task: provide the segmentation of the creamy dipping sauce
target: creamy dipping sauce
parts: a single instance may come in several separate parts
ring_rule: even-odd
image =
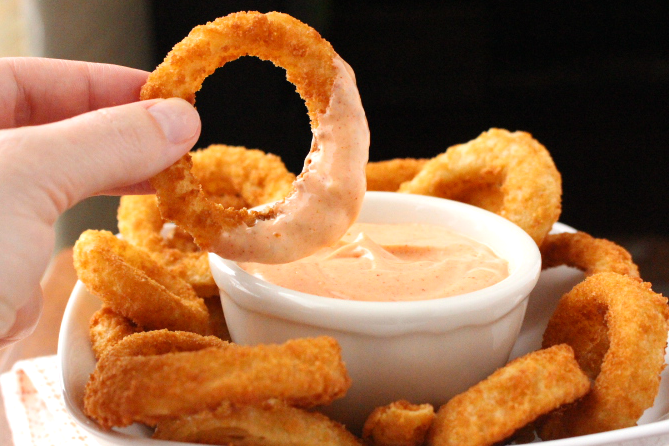
[[[285,264],[240,263],[241,267],[250,273],[276,285],[311,294],[342,299],[366,301],[410,301],[434,299],[462,294],[481,289],[497,283],[508,276],[508,264],[485,245],[441,227],[422,224],[379,224],[357,223],[352,225],[340,241],[305,258]]]

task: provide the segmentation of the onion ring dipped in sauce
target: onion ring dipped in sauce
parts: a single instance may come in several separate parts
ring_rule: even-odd
[[[213,145],[191,153],[193,164],[192,173],[199,181],[207,198],[226,208],[231,207],[236,208],[253,207],[281,199],[291,191],[296,176],[289,171],[279,157],[256,149],[249,149],[237,146]],[[197,246],[190,235],[177,227],[170,231],[165,231],[164,224],[155,195],[129,195],[121,197],[117,215],[119,232],[125,240],[149,252],[156,261],[190,284],[199,296],[206,297],[218,295],[218,288],[211,274],[207,253]]]
[[[602,432],[634,426],[645,410],[652,406],[659,389],[660,374],[665,365],[664,357],[667,338],[669,311],[665,297],[652,291],[650,284],[625,275],[612,272],[601,272],[589,276],[562,297],[549,321],[543,337],[544,348],[563,343],[570,345],[581,368],[594,383],[592,390],[583,398],[575,404],[550,414],[538,425],[537,431],[543,441]]]
[[[452,146],[445,152],[431,159],[413,179],[401,185],[399,192],[436,196],[463,202],[483,208],[506,218],[524,229],[539,246],[560,216],[562,188],[561,177],[548,151],[527,132],[511,132],[501,129],[491,129],[468,143]]]
[[[274,398],[280,399],[295,407],[308,408],[329,403],[343,396],[352,383],[341,357],[341,348],[333,338],[325,337],[293,339],[279,345],[242,346],[225,342],[214,336],[200,336],[193,333],[157,330],[127,336],[100,358],[86,386],[84,400],[84,412],[105,428],[125,426],[137,421],[151,426],[162,420],[214,409],[225,401],[237,404],[256,404]]]
[[[547,235],[540,247],[542,259],[542,270],[562,265],[566,265],[582,270],[587,276],[601,272],[614,272],[636,278],[640,278],[638,266],[633,262],[631,254],[621,246],[609,240],[594,237],[581,231],[573,233],[567,232]]]
[[[319,248],[336,242],[356,218],[362,204],[365,190],[365,166],[368,157],[369,131],[352,70],[314,29],[286,14],[276,13],[241,12],[232,14],[194,28],[184,40],[178,43],[151,75],[141,91],[141,99],[181,97],[192,103],[205,78],[226,63],[242,56],[251,55],[270,61],[286,70],[287,79],[294,84],[307,105],[313,136],[312,148],[305,161],[304,169],[295,182],[293,192],[282,200],[262,210],[232,209],[221,206],[208,199],[191,171],[192,162],[188,154],[164,171],[152,178],[151,182],[156,190],[162,215],[191,234],[202,249],[232,260],[271,263],[283,263],[307,256]]]

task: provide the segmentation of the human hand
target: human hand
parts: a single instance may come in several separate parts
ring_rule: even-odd
[[[139,92],[149,73],[119,66],[34,58],[0,58],[0,204],[0,348],[31,333],[41,312],[41,290],[39,284],[53,251],[55,235],[54,224],[59,215],[83,199],[98,194],[146,193],[152,191],[147,179],[175,162],[195,144],[200,134],[200,117],[191,105],[180,99],[155,100],[138,102]]]

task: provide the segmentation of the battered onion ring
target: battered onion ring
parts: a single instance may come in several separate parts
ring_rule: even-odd
[[[118,238],[108,231],[86,230],[79,238],[74,247],[73,258],[76,271],[79,278],[90,292],[98,297],[116,312],[147,329],[163,329],[190,331],[207,335],[209,328],[209,315],[203,300],[197,296],[190,285],[168,271],[152,259],[149,254],[125,241]]]
[[[566,233],[549,234],[544,240],[540,248],[542,259],[542,268],[545,269],[562,265],[573,267],[583,270],[587,276],[601,272],[614,272],[636,278],[640,278],[638,268],[629,252],[622,247],[611,241],[599,238],[595,238],[584,232]]]
[[[259,345],[251,347],[225,343],[216,337],[201,338],[218,342],[212,347],[201,347],[193,342],[194,337],[184,333],[179,334],[188,337],[185,347],[171,338],[176,335],[166,331],[155,331],[135,334],[125,338],[100,359],[86,387],[84,402],[85,413],[105,428],[128,425],[136,421],[151,425],[165,419],[214,409],[224,401],[242,404],[258,403],[273,398],[281,399],[294,406],[305,407],[327,404],[344,395],[350,386],[350,378],[342,361],[340,347],[334,339],[327,337],[292,340],[280,345]]]
[[[667,340],[667,319],[669,315],[666,298],[653,292],[648,283],[644,283],[627,276],[610,272],[601,272],[588,277],[561,298],[555,311],[550,319],[543,338],[544,347],[562,343],[571,344],[580,367],[595,382],[592,391],[576,404],[549,416],[538,430],[540,437],[545,440],[589,434],[634,426],[646,408],[651,407],[659,388],[660,374],[664,367],[664,352]]]
[[[401,184],[414,178],[420,171],[428,161],[427,159],[401,158],[374,162],[369,162],[366,167],[367,191],[387,191],[394,192],[398,190]]]
[[[369,416],[365,422],[363,429],[363,439],[375,446],[419,446],[424,444],[426,435],[434,420],[435,416],[433,406],[429,404],[416,405],[404,400],[400,400],[385,406],[377,407]]]
[[[303,446],[322,445],[362,446],[361,442],[341,425],[321,414],[292,407],[279,400],[270,400],[256,405],[239,405],[226,401],[214,411],[208,411],[172,420],[158,422],[153,438],[173,441],[219,445]]]
[[[205,195],[225,207],[253,207],[280,199],[290,192],[295,176],[288,171],[279,157],[256,150],[237,146],[211,145],[205,149],[192,152],[193,168],[192,173],[201,182]],[[122,196],[118,211],[118,229],[125,240],[148,251],[154,259],[190,284],[199,296],[204,297],[218,295],[218,289],[211,274],[206,251],[202,251],[192,241],[192,236],[185,237],[176,229],[172,237],[166,238],[161,234],[164,224],[154,195]]]
[[[288,15],[280,13],[233,13],[204,25],[195,27],[185,39],[176,45],[163,62],[150,76],[141,93],[141,99],[181,97],[192,103],[205,78],[217,68],[242,56],[251,55],[270,61],[286,69],[287,79],[295,85],[308,108],[314,140],[303,171],[296,181],[293,192],[283,200],[260,211],[228,209],[208,200],[198,181],[191,173],[191,158],[187,155],[151,180],[157,194],[162,215],[191,234],[202,249],[233,260],[269,263],[282,263],[305,257],[319,248],[337,242],[357,216],[365,193],[364,167],[368,156],[369,132],[352,71],[325,40],[313,29]]]
[[[91,342],[91,346],[97,360],[98,359],[123,339],[129,335],[143,331],[143,329],[129,319],[117,313],[108,306],[104,306],[92,315],[89,325],[89,334]]]
[[[514,360],[495,372],[488,378],[453,398],[438,410],[436,418],[428,434],[428,445],[439,446],[477,446],[492,445],[509,437],[516,431],[541,416],[565,404],[570,403],[586,394],[590,388],[590,383],[587,377],[580,369],[571,348],[567,345],[560,345],[533,352]]]
[[[521,227],[540,245],[561,214],[561,196],[562,192],[561,177],[548,151],[528,133],[522,132],[511,133],[502,129],[491,129],[468,143],[454,146],[429,161],[412,180],[401,185],[399,192],[437,196],[464,202],[481,207],[504,217]]]

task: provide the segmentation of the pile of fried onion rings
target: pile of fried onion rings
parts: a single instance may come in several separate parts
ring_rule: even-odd
[[[134,422],[141,422],[151,425],[163,420],[214,409],[226,401],[237,404],[258,404],[273,398],[279,399],[294,407],[308,408],[329,403],[345,394],[351,383],[341,358],[340,347],[334,339],[326,337],[292,340],[280,345],[266,345],[250,347],[227,343],[214,336],[205,337],[189,332],[158,330],[128,335],[100,358],[85,390],[84,406],[86,413],[103,427],[126,426]]]
[[[286,170],[280,159],[257,150],[217,145],[190,155],[153,179],[158,196],[123,197],[119,211],[120,238],[106,231],[84,231],[75,247],[74,256],[78,277],[103,304],[90,321],[90,339],[97,363],[85,390],[84,412],[106,430],[139,422],[155,428],[154,439],[227,444],[314,444],[394,446],[493,445],[513,438],[514,432],[529,428],[545,441],[633,426],[657,395],[666,346],[669,315],[666,298],[653,291],[626,250],[613,242],[582,233],[550,233],[561,214],[561,177],[547,150],[528,133],[491,129],[468,143],[456,145],[431,159],[404,158],[370,163],[365,167],[369,189],[433,195],[463,201],[497,213],[522,227],[539,245],[545,269],[564,265],[583,270],[585,279],[561,297],[544,333],[542,348],[513,361],[435,410],[430,403],[399,400],[377,408],[368,418],[360,440],[343,426],[311,410],[342,397],[351,384],[337,341],[328,337],[297,339],[278,345],[241,346],[228,342],[222,310],[206,259],[209,234],[274,216],[273,210],[257,214],[246,209],[292,195],[296,177]],[[250,53],[282,65],[306,102],[314,129],[328,109],[335,77],[333,49],[314,30],[284,14],[236,13],[195,29],[154,72],[142,92],[142,99],[179,96],[192,102],[204,79],[217,67]],[[167,234],[165,221],[175,221],[179,226]],[[240,39],[225,52],[228,39]],[[212,218],[208,225],[198,224],[204,216]],[[285,54],[288,43],[295,51]]]

